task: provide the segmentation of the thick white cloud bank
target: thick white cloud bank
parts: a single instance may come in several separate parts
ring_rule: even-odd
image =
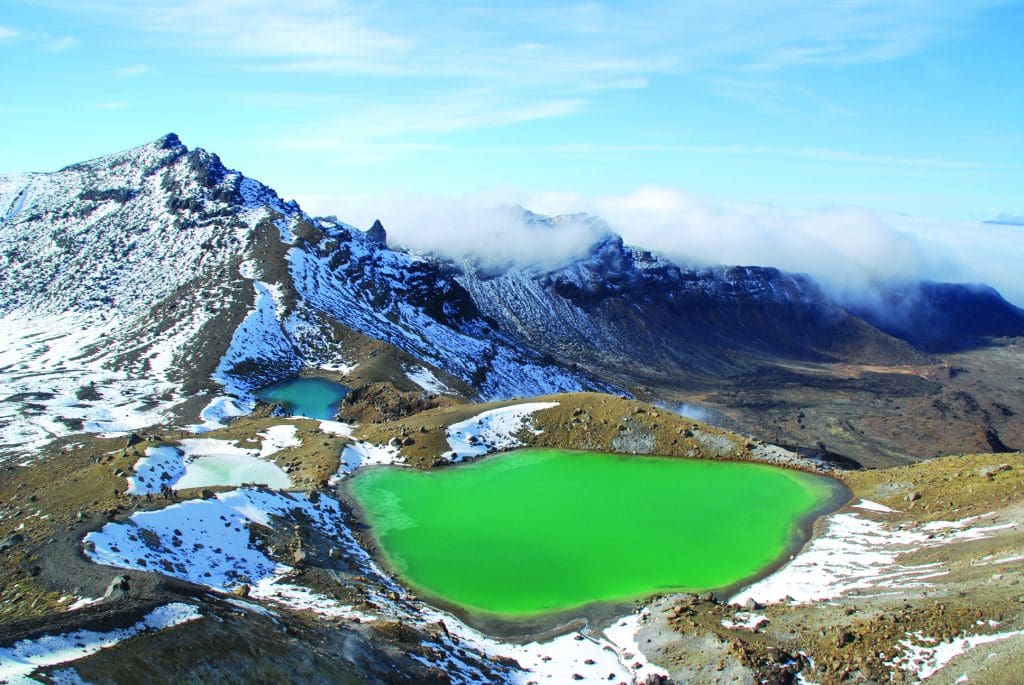
[[[809,274],[841,298],[859,299],[874,282],[924,280],[987,284],[1018,306],[1024,306],[1024,280],[1018,275],[1024,260],[1024,225],[941,220],[875,212],[858,208],[829,208],[798,210],[751,204],[720,204],[673,188],[645,187],[626,195],[590,198],[574,194],[480,193],[458,199],[397,194],[360,201],[352,198],[329,208],[329,198],[315,198],[312,210],[334,213],[359,225],[380,217],[388,232],[390,244],[456,258],[475,257],[494,267],[514,261],[552,268],[583,253],[607,229],[622,235],[626,243],[652,250],[686,266],[743,265],[773,266],[789,272]],[[549,225],[527,220],[517,205],[545,215],[589,214]]]

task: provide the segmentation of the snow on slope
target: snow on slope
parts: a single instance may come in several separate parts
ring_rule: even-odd
[[[32,315],[18,311],[0,317],[0,453],[27,455],[56,437],[83,430],[104,433],[119,433],[162,422],[175,401],[173,384],[156,374],[148,378],[134,377],[112,365],[108,346],[108,324],[100,318],[69,313],[62,315]]]
[[[514,405],[486,411],[467,420],[453,424],[447,428],[447,441],[451,449],[442,456],[450,461],[457,462],[469,457],[481,456],[497,450],[514,448],[523,444],[516,437],[521,430],[530,430],[538,434],[542,432],[532,427],[531,416],[534,412],[558,406],[559,402],[534,402]]]
[[[80,430],[125,431],[176,419],[171,410],[191,396],[208,395],[202,420],[207,428],[251,408],[253,388],[291,376],[303,367],[349,368],[336,327],[337,322],[389,343],[471,384],[487,399],[595,388],[592,384],[492,328],[444,268],[427,259],[389,248],[380,240],[333,219],[311,219],[293,202],[283,202],[274,191],[223,166],[215,154],[187,148],[172,134],[150,144],[46,174],[0,177],[0,326],[0,456],[27,455],[52,438]]]
[[[595,387],[572,372],[542,361],[539,355],[520,348],[476,314],[460,318],[450,301],[440,302],[440,313],[427,311],[428,299],[450,295],[453,299],[459,296],[454,282],[435,271],[425,258],[384,248],[362,233],[350,233],[343,227],[321,223],[334,239],[344,241],[338,250],[322,243],[317,250],[307,246],[295,246],[288,254],[293,284],[303,301],[335,318],[350,327],[387,342],[479,388],[483,399],[495,399],[591,389]]]
[[[103,632],[83,630],[65,634],[47,635],[31,640],[21,640],[8,647],[0,648],[0,681],[13,685],[34,684],[39,682],[30,677],[33,671],[39,668],[75,661],[117,644],[143,632],[164,630],[202,617],[194,606],[182,603],[172,603],[154,609],[138,622],[127,628]]]
[[[422,366],[410,366],[403,369],[408,378],[426,392],[433,394],[457,394],[448,387],[428,369]]]
[[[306,495],[264,490],[241,489],[215,495],[212,500],[191,500],[155,511],[134,513],[129,522],[107,524],[102,530],[86,535],[87,557],[98,563],[138,570],[154,569],[165,574],[224,591],[241,584],[254,584],[265,581],[261,586],[267,595],[273,595],[276,586],[291,568],[272,560],[252,544],[249,528],[255,526],[275,527],[276,521],[293,519],[297,515],[360,558],[368,559],[342,522],[342,511],[337,501],[324,495],[314,504]]]
[[[488,637],[447,613],[406,597],[403,589],[388,578],[352,536],[339,502],[323,494],[315,504],[301,494],[244,489],[218,494],[215,500],[194,500],[151,512],[138,512],[126,523],[112,523],[86,537],[87,555],[96,562],[132,569],[152,570],[223,591],[243,583],[251,585],[250,596],[296,610],[309,610],[321,615],[372,620],[378,616],[428,629],[442,621],[447,631],[436,636],[431,665],[445,669],[455,683],[489,683],[495,680],[472,664],[474,655],[514,658],[523,668],[507,670],[501,680],[516,683],[608,682],[609,673],[614,675],[612,682],[633,682],[649,673],[664,673],[645,659],[634,641],[640,615],[622,617],[601,634],[570,633],[548,640],[516,645]],[[301,520],[345,550],[345,558],[358,566],[359,573],[374,580],[377,589],[368,588],[371,609],[357,609],[290,582],[290,567],[271,560],[253,541],[248,529],[253,526],[266,526],[289,530],[294,520]]]
[[[943,521],[933,522],[908,530],[896,528],[879,519],[888,513],[872,502],[863,502],[857,508],[874,513],[875,517],[867,518],[857,512],[838,512],[827,516],[825,533],[814,539],[794,558],[773,574],[741,590],[730,599],[730,603],[742,605],[750,598],[760,603],[780,602],[787,596],[800,603],[830,599],[854,591],[884,591],[894,588],[924,585],[928,579],[948,574],[943,563],[904,565],[899,562],[900,555],[925,548],[984,538],[992,531],[1012,527],[1013,523],[988,526],[978,526],[988,517],[974,517],[954,522]]]
[[[0,177],[0,272],[0,332],[3,354],[0,381],[0,452],[25,453],[54,437],[83,429],[121,432],[168,420],[170,409],[184,398],[181,388],[186,355],[202,328],[242,304],[217,285],[231,285],[231,272],[254,227],[272,211],[289,208],[264,192],[261,200],[271,204],[246,205],[235,192],[242,181],[241,174],[224,169],[217,158],[200,151],[190,152],[174,138],[169,136],[151,144],[47,174]]]

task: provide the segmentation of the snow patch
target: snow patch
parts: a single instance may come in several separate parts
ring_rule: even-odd
[[[260,458],[265,458],[281,450],[301,446],[302,442],[297,436],[297,429],[295,425],[289,424],[270,426],[265,432],[258,434],[263,439],[261,448],[259,454]]]
[[[993,532],[1013,527],[1013,523],[980,527],[968,527],[985,516],[977,516],[954,522],[936,522],[920,526],[916,529],[904,530],[888,524],[864,518],[854,512],[841,512],[827,516],[825,533],[805,546],[803,551],[773,574],[743,589],[730,599],[730,603],[744,605],[750,598],[761,603],[779,602],[788,597],[803,603],[833,598],[854,590],[910,587],[923,585],[927,579],[947,574],[942,563],[904,565],[897,562],[900,555],[921,549],[982,538]]]
[[[320,421],[319,427],[322,432],[343,437],[352,438],[355,425],[337,421]]]
[[[425,391],[434,394],[457,394],[439,379],[428,368],[421,366],[412,366],[403,368],[407,377]]]
[[[335,485],[345,477],[363,466],[397,464],[403,463],[405,459],[401,456],[399,447],[395,445],[383,446],[364,441],[353,443],[345,447],[342,453],[338,470],[329,481],[329,485]]]
[[[867,500],[861,500],[855,504],[851,505],[852,507],[872,511],[884,513],[896,513],[896,510],[890,508],[882,504]]]
[[[904,652],[886,664],[890,667],[914,673],[919,680],[926,680],[935,674],[956,657],[976,647],[1024,635],[1024,629],[993,634],[958,637],[948,641],[941,641],[936,638],[925,636],[919,632],[908,635],[908,639],[900,640]]]
[[[84,630],[55,635],[48,635],[32,640],[21,640],[8,647],[0,648],[0,681],[12,684],[37,683],[30,676],[35,669],[78,660],[144,632],[162,630],[198,619],[202,616],[196,607],[182,603],[172,603],[155,609],[137,623],[127,628],[104,632]]]
[[[168,446],[147,447],[146,455],[138,460],[133,467],[134,475],[128,477],[128,488],[126,492],[133,495],[141,495],[161,492],[161,486],[170,486],[177,482],[186,472],[183,454],[176,448]]]
[[[199,415],[201,423],[187,426],[188,430],[197,433],[207,432],[225,427],[226,423],[231,419],[249,414],[256,403],[251,399],[245,400],[224,395],[220,395],[209,402]]]
[[[721,620],[721,625],[728,629],[737,629],[751,631],[756,631],[762,626],[770,622],[768,618],[764,615],[750,612],[737,612],[733,620],[725,619]]]
[[[451,450],[441,456],[455,463],[469,457],[481,456],[495,451],[517,447],[523,445],[516,436],[523,429],[532,430],[536,435],[542,431],[532,429],[531,416],[534,412],[558,406],[559,402],[535,402],[514,405],[486,411],[467,420],[450,425],[447,430],[447,440]]]

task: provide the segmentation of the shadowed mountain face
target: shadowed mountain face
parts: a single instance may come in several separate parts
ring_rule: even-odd
[[[218,393],[245,398],[253,389],[311,368],[345,369],[353,363],[351,336],[377,341],[405,355],[403,364],[433,369],[474,397],[490,399],[586,389],[630,391],[665,402],[719,397],[718,407],[750,433],[759,433],[766,418],[757,408],[786,405],[796,412],[807,395],[779,399],[784,389],[841,394],[841,382],[790,369],[777,384],[777,368],[845,364],[891,367],[935,363],[927,354],[986,344],[991,337],[1024,336],[1024,313],[985,287],[924,283],[885,288],[876,308],[850,311],[808,278],[762,267],[688,268],[628,245],[610,231],[582,257],[553,270],[513,264],[498,269],[414,254],[388,245],[385,227],[377,223],[366,233],[332,218],[313,218],[266,186],[224,166],[216,155],[186,148],[173,133],[150,144],[54,172],[0,177],[0,307],[9,359],[0,397],[0,446],[33,444],[73,430],[128,430],[167,419],[172,409],[187,421]],[[811,435],[780,431],[780,442],[810,445],[833,429],[824,426]],[[530,220],[558,231],[560,219],[529,215]],[[907,393],[927,398],[939,390],[928,382]],[[882,396],[889,384],[867,383],[866,397]],[[762,395],[743,394],[753,386]]]
[[[686,269],[647,252],[625,246],[617,236],[610,236],[594,245],[588,256],[553,272],[517,267],[497,276],[487,275],[467,264],[460,279],[484,313],[499,322],[503,329],[516,332],[534,346],[591,368],[629,373],[630,368],[645,368],[652,372],[729,377],[748,372],[767,359],[780,358],[809,361],[850,361],[887,364],[916,362],[921,356],[906,342],[886,334],[846,311],[808,278],[761,267],[722,267],[702,270]]]
[[[983,285],[965,285],[944,283],[922,282],[888,287],[883,291],[879,306],[858,310],[859,315],[882,330],[908,341],[920,349],[932,352],[949,352],[969,349],[985,344],[988,338],[1024,336],[1024,311],[1008,302],[995,290]]]

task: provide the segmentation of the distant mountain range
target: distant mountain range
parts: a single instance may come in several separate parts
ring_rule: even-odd
[[[253,389],[313,367],[347,372],[368,345],[399,360],[391,380],[413,385],[424,370],[454,392],[482,400],[588,389],[638,394],[651,378],[673,375],[711,380],[750,373],[766,360],[910,364],[932,351],[978,344],[993,336],[1024,336],[1024,312],[986,287],[928,283],[900,284],[883,288],[882,307],[848,309],[809,278],[759,266],[684,267],[607,233],[583,257],[552,271],[515,263],[496,271],[475,263],[414,254],[390,245],[380,223],[365,232],[335,219],[310,216],[266,186],[224,166],[217,155],[187,147],[171,133],[147,145],[47,173],[0,176],[0,301],[5,349],[0,358],[0,449],[17,450],[74,430],[127,430],[159,421],[189,422],[246,409]],[[533,217],[557,231],[559,218]]]

